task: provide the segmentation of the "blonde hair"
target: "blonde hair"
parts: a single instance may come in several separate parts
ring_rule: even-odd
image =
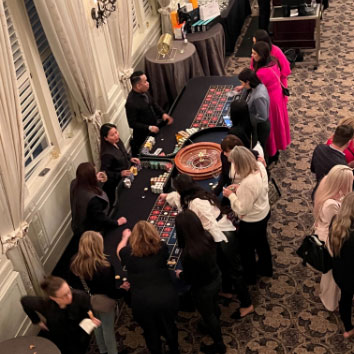
[[[346,117],[341,119],[340,119],[338,123],[338,126],[343,125],[348,125],[352,127],[354,130],[354,117]]]
[[[236,172],[242,179],[255,172],[259,170],[256,158],[255,157],[250,150],[242,146],[235,146],[230,153],[229,157],[229,161],[234,164]]]
[[[136,223],[129,238],[129,243],[131,247],[132,251],[132,255],[138,257],[142,257],[152,255],[157,253],[161,247],[161,242],[160,237],[155,227],[151,223],[142,220]]]
[[[349,237],[350,233],[353,229],[352,225],[354,221],[354,192],[351,192],[345,197],[342,203],[338,214],[336,215],[332,224],[330,235],[330,245],[334,256],[339,257],[341,249],[344,243]]]
[[[93,231],[87,231],[82,234],[79,243],[78,252],[73,258],[70,268],[73,273],[77,276],[87,279],[91,280],[93,276],[98,269],[102,267],[108,267],[111,265],[107,260],[106,256],[103,251],[104,250],[103,239],[100,233]]]
[[[320,219],[320,213],[323,206],[326,200],[331,199],[338,199],[345,196],[352,191],[353,183],[353,170],[349,167],[345,165],[335,165],[329,172],[321,181],[315,193],[314,200],[314,210],[315,224],[317,224]]]

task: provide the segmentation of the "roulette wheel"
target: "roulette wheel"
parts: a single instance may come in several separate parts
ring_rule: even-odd
[[[178,152],[175,158],[175,164],[179,172],[184,173],[191,176],[194,180],[201,180],[210,178],[214,175],[221,172],[221,164],[220,155],[222,150],[219,144],[210,142],[201,142],[199,143],[194,143],[185,147]]]

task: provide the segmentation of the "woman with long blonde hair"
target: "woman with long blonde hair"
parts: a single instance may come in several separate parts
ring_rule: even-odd
[[[315,224],[314,222],[315,233],[321,241],[325,242],[330,253],[332,253],[328,243],[329,226],[333,218],[339,211],[342,199],[349,193],[352,191],[353,181],[353,172],[350,167],[343,165],[335,165],[321,181],[318,188],[315,193],[314,202],[314,214]],[[320,289],[320,299],[327,310],[334,311],[338,306],[340,295],[340,291],[333,278],[332,270],[321,276]]]
[[[240,219],[239,237],[241,249],[241,258],[247,281],[252,284],[256,283],[257,275],[266,276],[270,277],[273,273],[271,252],[267,238],[267,224],[270,217],[270,208],[268,196],[268,178],[266,170],[263,164],[255,159],[254,155],[245,147],[235,146],[228,157],[231,164],[231,171],[234,170],[234,184],[223,190],[223,195],[230,200],[231,207]],[[256,263],[256,252],[258,256],[258,260]]]
[[[351,320],[352,308],[352,302],[354,294],[354,194],[352,191],[344,198],[339,212],[333,221],[329,239],[331,248],[333,253],[333,276],[337,284],[341,290],[341,295],[339,303],[339,310],[341,318],[345,328],[344,338],[348,338],[354,336],[354,328]]]
[[[78,252],[73,258],[70,268],[73,274],[86,282],[91,294],[103,294],[111,298],[118,298],[118,292],[115,286],[115,273],[113,267],[108,261],[104,251],[103,238],[100,233],[93,231],[87,231],[81,235],[79,243]],[[95,329],[95,334],[96,340],[100,353],[114,354],[118,354],[114,328],[115,316],[115,310],[103,313],[96,313],[96,316],[101,320],[102,325]]]
[[[166,244],[160,240],[159,234],[154,226],[148,222],[142,220],[136,223],[132,231],[125,229],[122,235],[122,239],[117,248],[117,255],[121,260],[122,265],[126,266],[128,274],[128,278],[131,285],[131,303],[134,318],[144,330],[144,335],[147,346],[152,354],[158,354],[162,353],[162,347],[161,336],[165,337],[171,354],[179,354],[178,343],[178,331],[175,323],[178,307],[178,301],[177,294],[171,279],[167,265],[168,255],[168,249]]]

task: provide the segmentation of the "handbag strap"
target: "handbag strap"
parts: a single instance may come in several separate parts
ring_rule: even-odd
[[[270,69],[274,74],[277,78],[279,83],[280,83],[280,84],[282,88],[286,88],[282,83],[280,79],[280,75],[279,77],[274,70],[273,70],[271,66],[268,66]]]
[[[91,296],[91,292],[90,289],[87,284],[85,280],[82,276],[79,276],[79,277],[84,289],[89,296]]]

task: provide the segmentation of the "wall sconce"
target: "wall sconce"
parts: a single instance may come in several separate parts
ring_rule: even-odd
[[[94,0],[97,6],[97,7],[91,9],[91,14],[92,18],[96,21],[96,26],[97,28],[102,25],[106,23],[106,19],[110,16],[110,14],[116,10],[116,0]]]

